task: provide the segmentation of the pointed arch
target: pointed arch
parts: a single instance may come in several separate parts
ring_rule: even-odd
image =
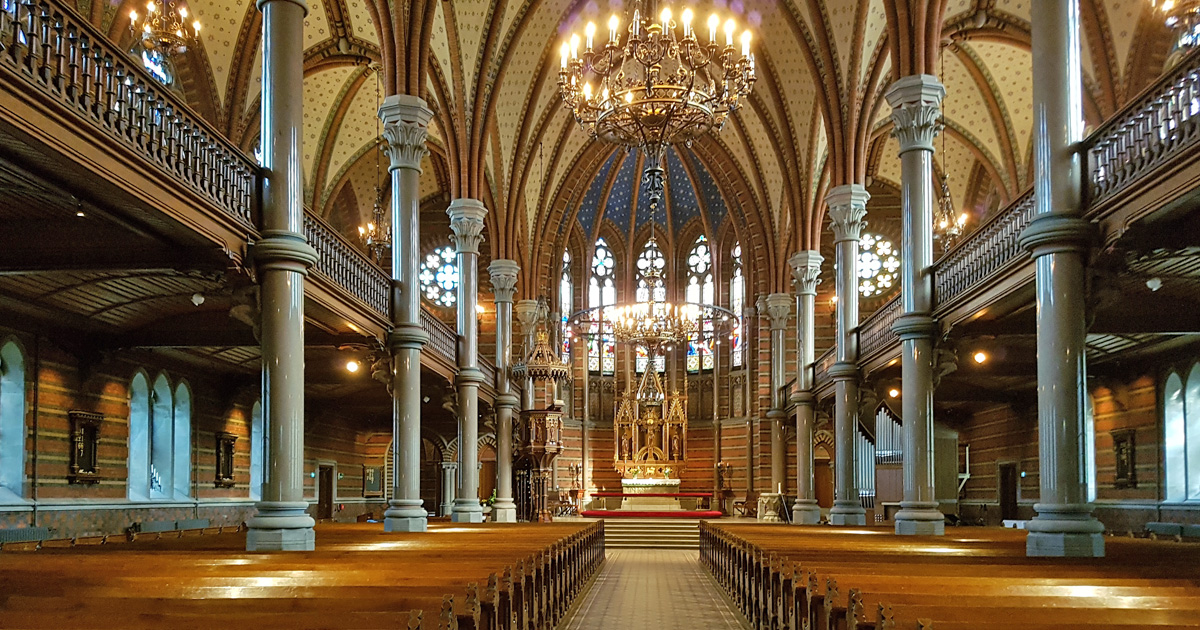
[[[24,350],[14,337],[0,343],[0,503],[20,502],[24,495],[26,418],[27,376]]]

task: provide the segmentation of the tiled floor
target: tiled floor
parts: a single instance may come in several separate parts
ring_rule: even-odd
[[[600,573],[561,628],[571,630],[745,630],[744,621],[699,562],[697,550],[613,549],[607,551],[607,559]]]

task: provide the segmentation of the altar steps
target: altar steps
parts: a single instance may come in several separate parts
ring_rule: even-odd
[[[663,519],[645,518],[604,518],[605,544],[607,548],[648,548],[671,549],[699,549],[699,519],[667,518]]]

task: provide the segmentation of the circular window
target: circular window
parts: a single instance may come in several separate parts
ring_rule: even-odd
[[[859,279],[859,291],[863,297],[875,297],[887,292],[898,282],[898,274],[901,264],[894,246],[890,241],[877,234],[865,233],[861,236],[858,271]]]
[[[419,279],[424,297],[436,305],[444,307],[453,307],[456,303],[457,297],[456,292],[459,281],[459,274],[454,250],[448,246],[442,246],[426,256],[421,268]]]

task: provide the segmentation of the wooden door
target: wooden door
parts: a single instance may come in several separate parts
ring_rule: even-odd
[[[333,514],[334,474],[332,466],[320,466],[318,473],[318,519],[333,519]]]
[[[830,508],[833,506],[834,494],[834,478],[830,459],[818,459],[814,461],[814,490],[819,507],[824,508]]]
[[[1015,463],[1002,463],[998,465],[999,487],[999,496],[1001,519],[1006,520],[1018,520],[1018,482],[1017,467]]]
[[[479,494],[479,498],[483,501],[488,500],[496,489],[496,469],[497,465],[495,461],[483,461],[479,473],[479,480],[478,484]]]

